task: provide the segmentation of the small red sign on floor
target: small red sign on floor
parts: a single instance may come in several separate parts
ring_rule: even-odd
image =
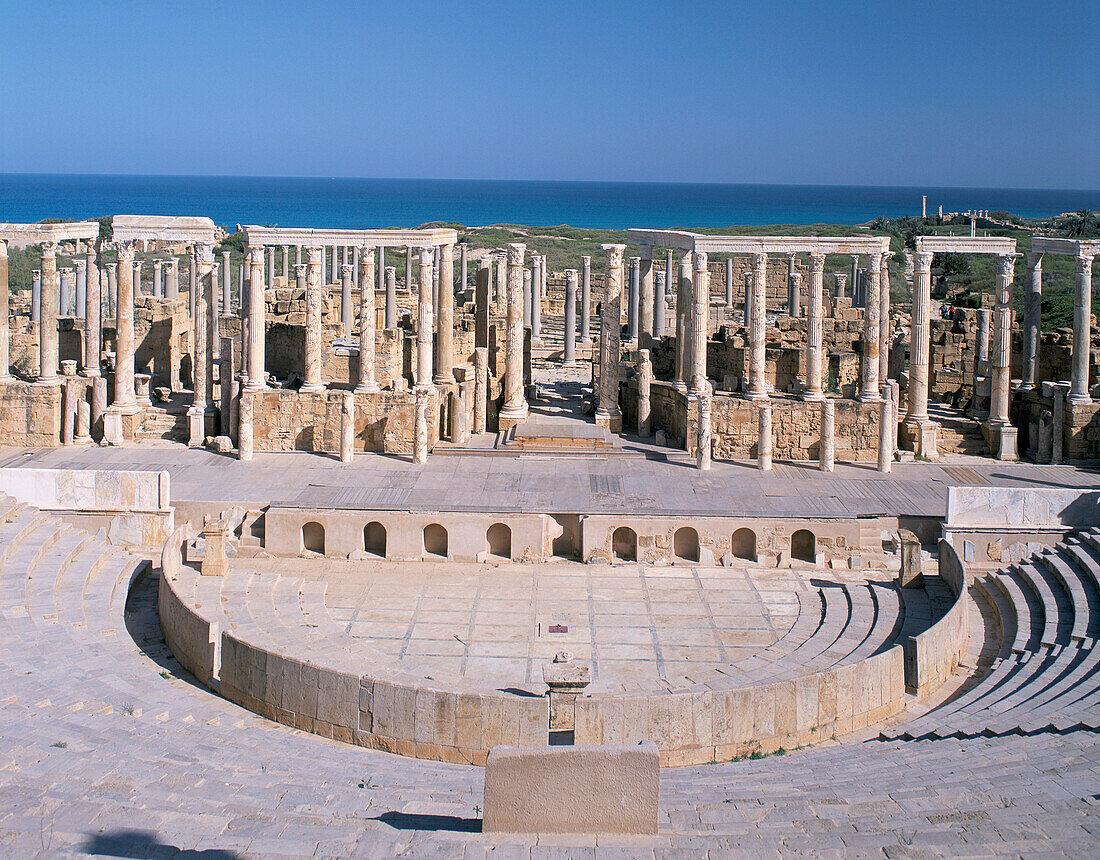
[[[548,633],[568,633],[568,626],[559,624],[549,625]]]

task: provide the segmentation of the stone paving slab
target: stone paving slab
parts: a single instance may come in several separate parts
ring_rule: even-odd
[[[944,516],[948,487],[986,482],[998,486],[1100,487],[1100,471],[1069,466],[1045,466],[970,458],[966,464],[898,463],[888,475],[859,464],[839,464],[831,475],[797,463],[763,474],[747,463],[715,461],[712,471],[700,472],[686,463],[653,459],[603,460],[569,457],[538,459],[454,454],[430,458],[426,466],[416,466],[404,458],[360,454],[351,465],[328,457],[303,453],[257,454],[254,461],[244,464],[229,456],[177,446],[124,446],[108,448],[0,449],[0,466],[45,468],[167,470],[171,476],[172,501],[239,503],[260,506],[278,502],[292,505],[377,510],[419,508],[462,511],[538,511],[556,513],[626,512],[659,515],[711,515],[848,517],[881,515]]]

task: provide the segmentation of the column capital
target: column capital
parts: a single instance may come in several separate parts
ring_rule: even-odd
[[[301,277],[306,277],[308,274],[308,270],[309,266],[305,263],[296,263],[294,267],[296,278]]]
[[[73,263],[74,268],[79,272],[82,271],[86,271],[87,265],[86,259],[74,258]]]
[[[754,267],[766,266],[768,257],[767,253],[756,252],[751,255],[752,262]]]
[[[526,243],[509,243],[507,247],[507,260],[509,265],[516,266],[522,266],[524,263],[524,258],[526,251]]]
[[[823,272],[826,256],[823,252],[815,251],[809,253],[810,266],[811,272]]]
[[[427,246],[419,248],[419,258],[420,266],[429,268],[433,266],[433,249]]]
[[[207,263],[212,264],[214,260],[214,244],[197,243],[194,247],[194,252],[197,263]]]
[[[1078,254],[1075,259],[1076,259],[1077,270],[1078,274],[1091,274],[1091,270],[1094,259],[1094,255],[1088,254]]]
[[[932,262],[934,255],[932,251],[917,251],[913,253],[915,270],[922,272],[930,272]]]
[[[793,272],[790,276],[792,280],[796,285],[801,284],[803,277],[802,273],[798,272]]]
[[[344,278],[349,279],[353,278],[354,274],[354,266],[351,264],[342,264],[340,268],[341,277]]]
[[[305,250],[307,258],[307,264],[312,263],[319,263],[323,264],[324,260],[324,246],[318,245],[307,245],[304,250]]]
[[[1012,277],[1014,272],[1014,267],[1016,258],[1022,255],[1017,254],[1004,254],[996,256],[997,275],[1007,277]]]
[[[697,272],[705,272],[707,268],[708,257],[706,252],[696,251],[693,258],[694,270]]]
[[[357,246],[357,250],[360,254],[360,258],[363,258],[371,254],[375,251],[377,246],[367,243],[363,243]]]
[[[264,262],[264,247],[261,245],[251,245],[246,247],[245,252],[250,266],[262,266]]]
[[[624,253],[626,248],[626,244],[604,244],[600,246],[606,253],[606,262],[609,267],[616,268],[623,266]]]
[[[581,257],[582,263],[585,266],[589,266],[591,262],[591,256],[585,255]]]
[[[117,258],[119,263],[125,262],[132,265],[134,260],[135,246],[133,242],[121,242],[116,245]],[[43,253],[45,253],[45,242],[43,245]]]

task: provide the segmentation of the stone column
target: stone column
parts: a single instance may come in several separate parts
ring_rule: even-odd
[[[638,361],[638,391],[637,430],[639,437],[646,438],[651,435],[651,391],[653,375],[653,370],[649,349],[640,349]]]
[[[354,454],[355,420],[355,393],[348,391],[344,391],[341,406],[341,433],[340,458],[342,463],[352,463]],[[369,289],[374,290],[373,282]]]
[[[167,300],[177,301],[179,296],[178,262],[175,257],[165,262],[164,273],[164,295]]]
[[[87,279],[88,271],[86,259],[75,258],[73,262],[75,270],[75,292],[74,315],[77,318],[84,318],[86,311]]]
[[[289,285],[289,274],[290,270],[289,255],[290,250],[288,245],[280,245],[281,255],[282,275]]]
[[[773,446],[772,429],[772,409],[770,403],[761,403],[757,405],[758,423],[758,468],[762,471],[770,471],[772,467]]]
[[[341,317],[342,339],[347,342],[351,341],[353,308],[352,299],[352,290],[354,278],[353,266],[349,264],[342,264],[340,270],[341,296]]]
[[[266,388],[265,353],[266,321],[263,246],[250,246],[247,251],[249,265],[247,298],[248,302],[247,324],[248,328],[248,370],[245,391],[255,392]],[[241,419],[242,429],[239,431],[243,437],[244,411],[244,399],[242,396]]]
[[[532,312],[532,302],[534,278],[531,270],[525,269],[523,277],[523,322],[525,327],[531,326]]]
[[[11,379],[10,370],[9,285],[9,266],[8,245],[6,240],[0,239],[0,381],[7,381]]]
[[[338,246],[331,246],[331,262],[329,270],[329,275],[331,280],[321,279],[322,294],[324,291],[324,287],[330,282],[334,281],[337,275],[338,269]],[[322,260],[322,270],[323,268],[323,258]],[[308,250],[307,257],[308,259]]]
[[[253,450],[254,442],[254,404],[253,395],[247,391],[240,396],[238,434],[238,460],[243,461],[252,461],[254,454]]]
[[[488,387],[489,356],[487,347],[476,347],[474,353],[474,377],[473,430],[475,434],[485,433],[487,429]]]
[[[412,279],[413,271],[413,246],[406,246],[405,289],[411,294],[413,291],[413,283]]]
[[[32,322],[40,326],[41,324],[41,270],[32,270],[32,292],[31,315]]]
[[[323,293],[325,286],[322,279],[325,260],[323,246],[310,246],[305,249],[307,262],[307,278],[305,296],[306,313],[304,381],[299,390],[304,393],[315,393],[324,391],[325,386],[322,380],[322,360],[321,317]],[[335,263],[335,247],[333,253],[333,262]]]
[[[42,259],[40,281],[40,315],[39,338],[40,344],[39,383],[56,384],[58,379],[59,353],[58,315],[60,299],[60,275],[57,270],[56,261],[57,244],[49,241],[41,243]]]
[[[845,290],[848,277],[847,274],[841,273],[834,273],[834,298],[839,298],[845,296]]]
[[[533,258],[532,263],[531,317],[532,339],[532,345],[541,345],[541,321],[542,287],[545,264],[545,258],[540,255]]]
[[[211,303],[216,300],[213,291],[213,271],[214,263],[212,246],[197,244],[194,248],[196,264],[196,278],[193,288],[195,292],[197,313],[194,322],[195,358],[193,369],[193,401],[188,413],[190,431],[189,447],[202,447],[205,442],[205,419],[207,408],[212,400],[212,363],[214,330],[211,326]]]
[[[823,387],[823,272],[825,260],[825,254],[818,252],[811,252],[809,258],[810,263],[809,278],[809,299],[807,329],[807,371],[806,388],[803,394],[803,400],[820,400],[824,398]]]
[[[507,316],[507,300],[508,285],[507,254],[503,254],[496,257],[496,290],[494,312],[500,316]],[[522,306],[521,313],[523,313]]]
[[[219,353],[220,415],[220,433],[233,439],[237,440],[237,418],[239,387],[234,370],[233,337],[221,337]]]
[[[869,266],[866,271],[865,319],[862,335],[862,372],[859,399],[865,402],[878,401],[881,397],[879,390],[879,374],[880,298],[879,294],[881,254],[869,254]]]
[[[698,395],[698,403],[699,417],[697,451],[697,468],[701,470],[710,470],[712,456],[711,447],[711,404],[712,400],[708,385],[705,392]]]
[[[623,277],[623,255],[626,246],[622,244],[605,244],[606,260],[601,326],[601,363],[599,403],[595,416],[596,424],[616,434],[622,431],[622,417],[618,402],[621,336],[621,308]]]
[[[102,320],[100,279],[94,261],[94,251],[90,251],[88,255],[90,261],[85,261],[87,276],[83,312],[85,320],[84,355],[82,375],[89,377],[96,377],[100,375],[101,333]],[[7,362],[0,359],[0,372],[7,372]],[[0,291],[3,291],[3,283],[0,279]],[[0,345],[0,349],[4,349],[4,345]],[[8,322],[5,315],[4,323]]]
[[[163,282],[162,278],[163,264],[163,260],[153,260],[153,296],[156,298],[163,298]],[[79,282],[78,284],[78,295],[79,293]]]
[[[880,270],[879,307],[879,364],[878,373],[880,385],[885,385],[889,378],[889,358],[891,345],[890,296],[889,263],[889,253],[884,253],[881,258]]]
[[[984,427],[987,431],[987,440],[999,460],[1016,460],[1016,429],[1009,421],[1011,329],[1012,325],[1011,294],[1015,254],[996,256],[995,294],[996,298],[993,314],[993,343],[991,367],[990,416]],[[1087,399],[1088,310],[1085,306],[1085,368],[1084,395]],[[1078,290],[1078,300],[1080,300],[1081,286],[1079,277]],[[1087,289],[1085,293],[1086,305],[1090,297]],[[1079,307],[1075,304],[1075,324]],[[1074,371],[1080,370],[1075,364]]]
[[[877,466],[879,472],[887,473],[891,471],[891,466],[893,454],[892,435],[889,426],[892,420],[893,410],[889,395],[881,400],[879,407],[878,451]]]
[[[522,313],[525,243],[509,243],[508,248],[508,273],[506,289],[507,315],[504,391],[504,405],[499,415],[501,421],[506,423],[500,429],[505,429],[525,419],[528,414],[528,407],[523,388],[523,365],[524,333]]]
[[[835,403],[830,399],[824,399],[821,404],[819,456],[819,466],[821,471],[828,472],[834,471],[835,429]]]
[[[629,274],[628,314],[628,341],[637,344],[639,339],[639,318],[641,305],[640,294],[640,257],[630,257]]]
[[[418,307],[416,388],[427,391],[434,391],[432,366],[433,362],[433,310],[432,303],[433,281],[433,269],[432,250],[426,247],[420,249]]]
[[[576,308],[578,285],[578,270],[569,269],[565,271],[566,279],[564,315],[564,333],[563,361],[566,366],[573,366],[576,362],[575,354],[576,350]]]
[[[1052,464],[1058,465],[1062,463],[1063,449],[1063,443],[1065,432],[1064,423],[1066,391],[1063,384],[1053,386],[1052,445]]]
[[[665,330],[666,288],[666,271],[655,272],[654,280],[653,321],[653,335],[651,343],[659,341],[664,338]]]
[[[373,393],[380,390],[376,377],[376,355],[375,260],[374,249],[366,246],[360,249],[359,256],[363,269],[360,280],[359,345],[359,379],[355,391],[359,393]]]
[[[75,282],[75,278],[74,269],[67,267],[63,267],[58,270],[59,274],[59,317],[68,317],[74,304]]]
[[[1093,256],[1080,253],[1076,258],[1076,289],[1074,305],[1071,381],[1071,387],[1068,399],[1071,404],[1086,404],[1092,402],[1089,392],[1089,362],[1091,338],[1091,275]]]
[[[796,258],[797,254],[793,252],[787,252],[788,264],[787,280],[788,306],[788,315],[797,317],[797,313],[792,310],[795,304],[791,299],[794,289],[792,282],[796,273]]]
[[[726,260],[725,302],[726,310],[732,309],[734,302],[733,292],[734,270],[734,260],[732,256]]]
[[[196,279],[196,263],[193,248],[193,246],[189,255],[189,280],[188,284],[189,294],[189,305],[190,317],[193,321],[196,313],[195,283]]]
[[[859,279],[859,254],[853,254],[852,259],[851,278],[853,293],[853,305],[859,305],[861,297],[858,295]]]
[[[654,290],[654,268],[652,250],[652,246],[646,245],[641,247],[639,309],[640,345],[648,349],[652,342],[654,330],[654,311],[655,307]]]
[[[276,266],[275,263],[276,250],[276,246],[270,246],[265,248],[267,260],[267,276],[266,283],[270,285],[273,289],[275,285]],[[332,271],[336,272],[335,265]]]
[[[431,388],[418,388],[415,393],[414,436],[413,463],[420,465],[426,464],[428,451],[428,421],[427,417],[428,399],[431,395]],[[430,260],[431,249],[421,249],[421,296],[424,292],[423,285],[426,279],[428,286],[428,297],[430,301],[431,280],[430,261],[426,273],[423,262],[426,254]]]
[[[1030,252],[1027,256],[1028,276],[1025,298],[1022,346],[1022,372],[1021,391],[1034,389],[1037,379],[1037,358],[1041,327],[1042,264],[1043,254]]]
[[[78,313],[87,319],[88,308],[87,295],[92,287],[92,280],[95,279],[96,293],[102,295],[98,288],[99,280],[99,272],[96,262],[96,249],[92,242],[89,240],[85,253],[86,276],[87,280],[82,307],[78,309]],[[95,310],[99,311],[99,305],[97,305]]]
[[[468,284],[468,247],[467,243],[459,243],[458,245],[460,260],[460,291],[466,291]]]
[[[384,292],[386,288],[385,279],[386,268],[385,251],[385,246],[380,245],[377,249],[376,276],[376,284],[377,292]]]
[[[692,326],[692,353],[690,390],[697,395],[706,391],[708,387],[707,376],[707,339],[709,330],[710,278],[707,263],[707,255],[703,252],[694,252],[692,288],[693,303]]]
[[[360,278],[360,256],[358,247],[351,248],[349,256],[353,274],[352,279],[352,285],[355,292],[359,292]]]
[[[439,247],[438,269],[439,273],[438,342],[438,361],[435,368],[434,381],[437,385],[454,383],[455,379],[453,374],[454,358],[454,325],[453,321],[455,301],[454,294],[453,245],[446,244]]]
[[[928,388],[929,380],[931,263],[934,255],[930,252],[918,252],[914,254],[915,264],[913,279],[910,337],[910,361],[907,397],[907,415],[904,423],[905,433],[915,454],[930,458],[937,457],[935,424],[928,417]]]
[[[396,284],[396,267],[385,267],[385,329],[396,329],[397,323]]]
[[[231,270],[231,251],[221,251],[221,263],[222,299],[223,313],[227,315],[231,313],[231,305],[230,296],[232,279]],[[169,298],[173,297],[169,294]]]
[[[766,323],[766,292],[767,254],[755,252],[752,256],[753,268],[753,275],[750,336],[750,375],[748,397],[755,400],[768,399],[769,393],[766,378],[766,354],[765,345]],[[770,410],[768,418],[770,428]]]
[[[744,296],[743,307],[743,325],[747,331],[751,334],[752,318],[753,296],[753,282],[755,275],[755,271],[751,270],[743,273],[743,292]]]
[[[591,316],[591,256],[582,256],[581,295],[581,322],[580,341],[582,345],[591,345],[592,341],[590,328]]]
[[[674,386],[680,391],[687,392],[692,366],[691,354],[692,334],[692,318],[693,312],[691,252],[685,252],[680,264],[677,288],[676,311],[677,337],[674,370]]]
[[[141,295],[141,280],[143,264],[141,261],[135,261],[133,265],[133,296],[136,301]]]
[[[119,243],[117,250],[116,338],[116,363],[113,407],[126,410],[136,409],[136,397],[134,383],[134,342],[133,265],[134,245],[130,242]]]

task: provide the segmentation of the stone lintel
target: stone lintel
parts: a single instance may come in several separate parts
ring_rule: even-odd
[[[680,249],[711,254],[716,253],[751,254],[755,253],[776,254],[817,253],[880,254],[889,252],[889,238],[880,236],[826,237],[800,236],[727,236],[698,234],[685,231],[632,228],[627,231],[629,239],[637,244]]]
[[[121,242],[147,240],[215,245],[215,225],[210,218],[200,217],[128,215],[117,215],[112,218],[113,242]]]
[[[96,239],[99,235],[99,221],[78,221],[77,222],[42,224],[28,224],[0,223],[0,240],[23,242],[27,244],[34,244],[44,242],[58,242],[77,239]]]
[[[247,245],[256,246],[290,245],[317,246],[353,246],[433,248],[439,245],[453,245],[457,243],[457,230],[448,228],[410,229],[371,229],[273,228],[249,225],[242,227]]]
[[[1014,239],[1002,237],[936,236],[917,236],[915,240],[917,252],[948,253],[972,253],[1002,255],[1012,254],[1016,253],[1016,243]]]
[[[1047,237],[1033,237],[1031,244],[1031,254],[1057,254],[1075,256],[1083,255],[1090,256],[1100,256],[1100,239],[1081,240]]]

